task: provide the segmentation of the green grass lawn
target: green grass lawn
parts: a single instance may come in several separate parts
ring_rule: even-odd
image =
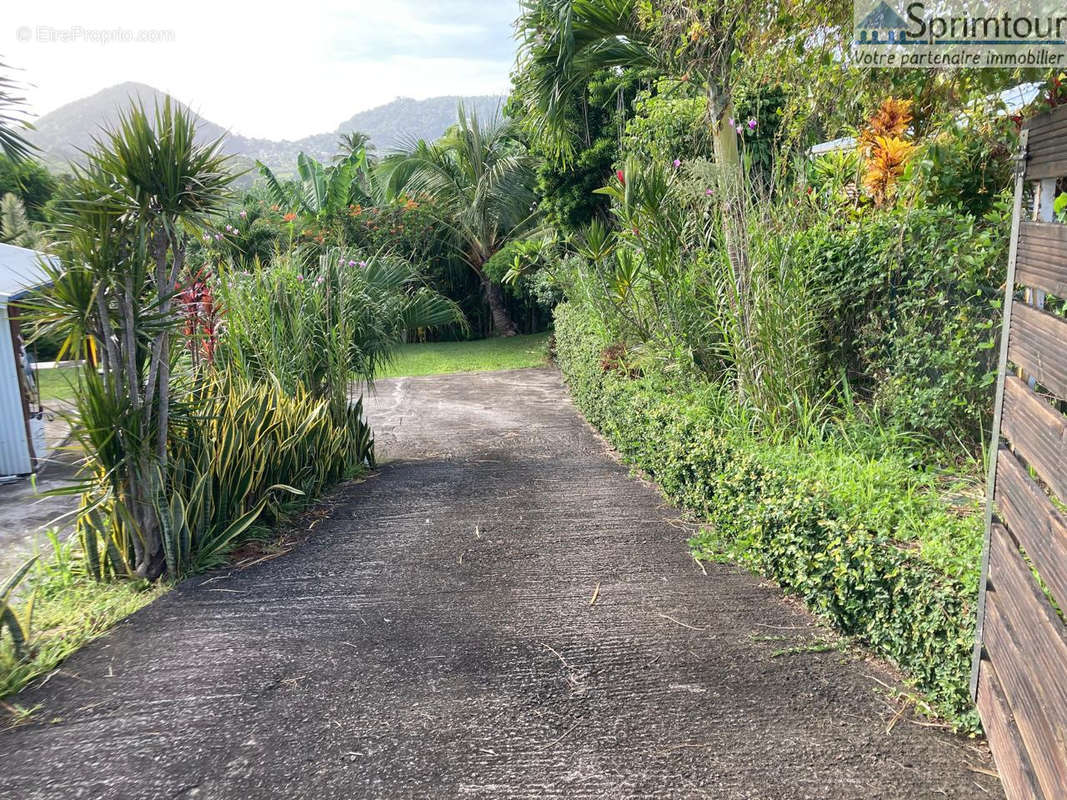
[[[377,377],[381,378],[418,376],[448,373],[489,371],[540,366],[546,363],[549,332],[530,335],[461,342],[445,342],[403,345],[396,360],[383,369]]]
[[[60,367],[56,368],[37,370],[36,375],[39,385],[42,402],[46,404],[51,401],[59,400],[73,402],[73,394],[72,385],[76,378],[76,367]]]

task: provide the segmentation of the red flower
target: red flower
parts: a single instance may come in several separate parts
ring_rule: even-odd
[[[620,183],[625,184],[625,178],[623,170],[617,170],[616,175]]]

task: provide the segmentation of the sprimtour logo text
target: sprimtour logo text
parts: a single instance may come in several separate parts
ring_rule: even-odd
[[[1058,1],[1051,9],[1041,3],[1004,0],[983,3],[953,2],[906,1],[895,9],[883,0],[874,7],[857,0],[854,46],[860,63],[872,66],[1000,66],[1061,67],[1067,54],[1067,9]]]

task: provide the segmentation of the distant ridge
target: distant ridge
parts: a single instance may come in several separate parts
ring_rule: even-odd
[[[225,135],[224,150],[233,155],[241,168],[251,168],[258,159],[282,175],[294,172],[297,154],[302,151],[320,160],[329,160],[337,151],[337,142],[341,133],[358,130],[367,134],[379,153],[388,152],[415,138],[436,139],[457,120],[457,106],[461,102],[481,119],[497,114],[504,100],[503,96],[446,96],[419,100],[399,98],[387,104],[357,113],[340,124],[336,131],[312,135],[295,141],[254,138],[229,133],[221,126],[197,114],[203,137],[210,140]],[[80,150],[89,148],[102,127],[112,126],[133,98],[150,108],[167,94],[142,83],[124,82],[65,105],[39,118],[29,138],[43,151],[42,160],[53,169],[61,170],[69,161],[81,161]]]

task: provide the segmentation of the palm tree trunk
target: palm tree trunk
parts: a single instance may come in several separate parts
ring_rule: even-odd
[[[500,286],[493,283],[487,275],[479,271],[479,275],[482,282],[483,293],[490,309],[495,335],[509,337],[517,334],[517,329],[508,312]]]

